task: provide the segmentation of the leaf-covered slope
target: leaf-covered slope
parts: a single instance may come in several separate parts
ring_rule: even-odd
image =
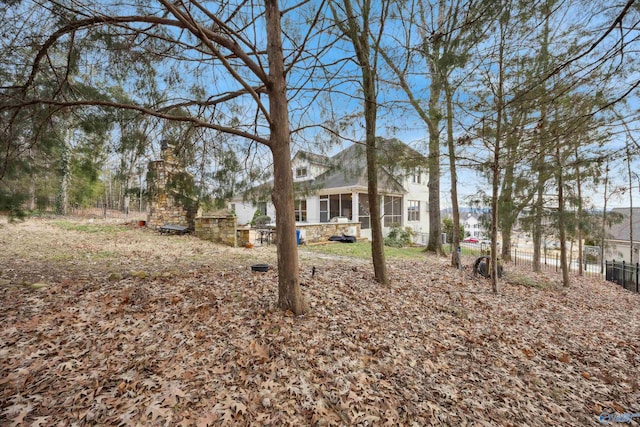
[[[382,287],[375,283],[368,262],[306,257],[303,262],[304,293],[312,306],[309,314],[299,318],[276,310],[277,273],[251,273],[248,268],[255,256],[270,258],[273,250],[258,251],[236,250],[225,254],[226,262],[198,254],[228,250],[188,238],[162,236],[133,230],[126,233],[143,248],[156,247],[162,261],[167,248],[184,250],[170,270],[109,281],[105,272],[114,267],[97,264],[76,265],[60,282],[49,276],[48,288],[36,289],[15,283],[18,272],[14,249],[11,270],[2,269],[0,351],[0,420],[3,425],[228,425],[462,425],[597,425],[601,411],[640,412],[639,368],[640,362],[640,297],[597,279],[579,279],[569,291],[554,286],[554,277],[536,278],[551,283],[544,289],[506,284],[500,296],[491,294],[489,284],[447,267],[447,259],[426,258],[424,262],[395,262],[391,264],[392,286]],[[21,234],[23,242],[37,236],[46,248],[45,236],[57,234],[43,223],[40,229]],[[129,243],[113,243],[111,234],[82,244],[110,246],[115,253]],[[47,277],[47,263],[30,260],[29,273]],[[16,232],[4,227],[2,241],[20,246]],[[0,261],[7,266],[7,251],[1,250]],[[158,260],[150,249],[144,258]],[[84,234],[65,233],[78,240]],[[311,266],[317,266],[317,273],[311,278]],[[153,268],[154,262],[135,268]]]

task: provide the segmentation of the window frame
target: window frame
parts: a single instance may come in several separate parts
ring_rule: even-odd
[[[420,168],[413,168],[411,172],[412,178],[412,183],[415,184],[421,184],[421,172]]]
[[[297,167],[296,170],[296,178],[303,178],[308,176],[308,168],[306,167]]]
[[[402,196],[385,195],[383,198],[383,226],[389,228],[396,224],[403,226],[402,216]]]
[[[299,199],[294,201],[294,216],[296,222],[307,222],[308,218],[307,213],[308,213],[307,206],[307,199]]]
[[[361,226],[361,230],[369,229],[371,228],[370,217],[370,210],[369,197],[368,193],[358,193],[358,218],[360,222]]]
[[[265,201],[257,201],[256,203],[255,201],[256,210],[259,210],[261,215],[263,216],[267,216],[267,202]]]
[[[407,221],[415,222],[419,222],[420,220],[420,201],[416,200],[409,200],[408,202],[407,213]]]

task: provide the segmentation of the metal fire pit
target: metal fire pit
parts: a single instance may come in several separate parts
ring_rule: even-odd
[[[251,266],[251,270],[255,272],[267,272],[269,269],[269,265],[267,264],[256,264]]]

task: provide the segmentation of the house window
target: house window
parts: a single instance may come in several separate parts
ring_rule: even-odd
[[[306,177],[307,175],[307,168],[305,167],[298,167],[300,168],[296,168],[296,177],[299,178]]]
[[[416,184],[420,184],[421,182],[421,170],[418,168],[414,168],[412,171],[412,183]]]
[[[367,193],[359,193],[359,212],[358,216],[361,224],[361,229],[370,229],[370,220],[369,199]]]
[[[320,201],[320,223],[324,223],[329,221],[329,214],[328,209],[329,203],[328,196],[321,196]]]
[[[265,216],[267,215],[267,203],[265,202],[256,202],[256,208],[260,213],[260,215]]]
[[[384,196],[384,210],[383,208],[384,216],[384,227],[390,227],[395,224],[402,225],[402,198],[397,196]]]
[[[408,207],[408,221],[420,221],[420,212],[419,210],[420,206],[420,202],[418,201],[411,200],[409,201],[408,202],[409,206]]]
[[[328,219],[336,217],[345,217],[351,220],[352,218],[352,196],[349,192],[348,194],[334,194],[328,196]],[[321,205],[321,213],[322,211],[322,203]]]
[[[296,200],[295,203],[295,221],[302,222],[306,222],[307,220],[307,201],[305,200]]]

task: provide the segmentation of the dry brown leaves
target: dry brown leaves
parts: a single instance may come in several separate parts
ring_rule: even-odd
[[[640,413],[640,296],[596,279],[575,278],[572,288],[564,290],[553,285],[543,289],[512,285],[505,281],[501,295],[492,295],[489,283],[448,267],[445,259],[389,263],[393,283],[386,288],[374,283],[369,262],[331,259],[301,252],[303,291],[312,309],[301,318],[276,310],[277,273],[250,273],[249,266],[257,259],[274,264],[273,248],[230,250],[189,237],[165,236],[133,229],[114,236],[62,231],[44,221],[0,228],[0,292],[2,297],[0,343],[0,424],[9,426],[92,425],[169,425],[192,426],[240,425],[597,425],[600,412]],[[108,280],[108,273],[146,270],[149,275],[122,274],[122,280]],[[70,258],[52,259],[52,253],[66,254],[72,246],[80,246]],[[46,282],[49,288],[34,289],[21,282]],[[107,250],[113,252],[107,262],[91,255]],[[311,278],[312,265],[319,271]],[[538,278],[553,282],[554,276]]]

